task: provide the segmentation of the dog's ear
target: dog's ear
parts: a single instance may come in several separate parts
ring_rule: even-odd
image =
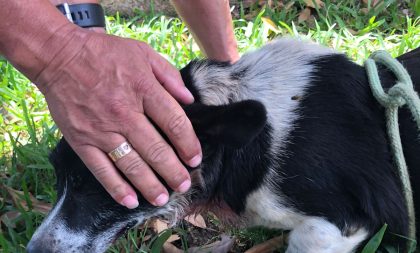
[[[260,102],[252,100],[243,101],[234,103],[228,105],[214,106],[199,104],[194,104],[187,106],[184,108],[199,138],[203,140],[203,141],[214,142],[235,148],[240,148],[251,142],[263,129],[266,124],[267,117],[265,108]]]

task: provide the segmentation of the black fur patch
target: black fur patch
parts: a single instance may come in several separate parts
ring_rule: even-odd
[[[186,107],[186,111],[203,146],[203,153],[205,157],[201,168],[205,183],[205,190],[196,196],[197,201],[210,201],[226,203],[232,210],[239,214],[244,210],[246,198],[248,194],[260,186],[272,160],[269,156],[267,151],[270,146],[270,126],[266,124],[266,112],[264,106],[256,101],[244,101],[220,106],[208,106],[200,104],[191,105]]]
[[[309,215],[325,217],[345,231],[350,227],[365,226],[371,233],[375,232],[386,222],[389,226],[389,231],[402,235],[407,235],[407,214],[399,180],[386,133],[384,110],[374,99],[369,88],[364,68],[351,62],[342,55],[333,55],[314,61],[315,69],[311,86],[307,90],[307,95],[301,99],[301,105],[298,112],[300,116],[296,123],[296,128],[291,132],[287,152],[281,159],[283,164],[277,171],[285,175],[277,190],[288,197],[297,209]],[[401,129],[407,162],[410,167],[414,191],[418,190],[420,159],[420,155],[412,153],[420,149],[415,127],[409,115],[404,109],[400,114]],[[387,85],[394,82],[392,77],[386,76]],[[415,196],[417,210],[419,201],[418,196]]]
[[[57,179],[58,200],[63,194],[66,188],[66,196],[60,214],[68,227],[76,231],[81,231],[86,229],[94,234],[107,230],[114,224],[120,222],[129,223],[132,216],[135,215],[138,209],[131,210],[126,208],[115,202],[96,179],[69,145],[63,137],[51,155],[50,159],[55,168]],[[155,208],[144,199],[140,197],[139,200],[140,206],[143,211],[151,210]]]
[[[249,100],[220,106],[209,106],[197,103],[184,107],[186,114],[190,119],[194,129],[206,145],[214,146],[220,144],[235,148],[240,148],[252,142],[257,135],[261,132],[266,123],[266,112],[264,107],[260,102]]]

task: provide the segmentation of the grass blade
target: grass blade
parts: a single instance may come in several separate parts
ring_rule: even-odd
[[[375,253],[376,251],[379,247],[381,243],[386,230],[388,225],[386,224],[384,224],[382,228],[371,238],[364,248],[363,247],[362,253]]]
[[[159,234],[158,236],[152,243],[150,252],[153,253],[159,253],[162,251],[163,245],[169,238],[172,234],[172,229],[168,229]]]

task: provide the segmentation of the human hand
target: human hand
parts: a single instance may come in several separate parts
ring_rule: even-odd
[[[136,207],[138,203],[135,191],[121,176],[115,167],[119,169],[142,194],[151,203],[158,206],[164,205],[168,200],[168,192],[154,174],[152,169],[160,175],[172,189],[181,192],[187,191],[191,184],[189,173],[184,167],[173,150],[153,126],[151,120],[165,133],[176,149],[180,158],[191,167],[196,167],[202,160],[201,147],[189,120],[175,99],[184,103],[193,103],[193,96],[183,85],[179,72],[145,43],[104,34],[100,34],[74,27],[75,37],[83,39],[73,39],[63,47],[60,54],[55,55],[47,66],[35,77],[35,82],[45,96],[52,116],[68,142],[93,174],[116,201],[130,208]],[[134,150],[113,164],[106,154],[126,141],[133,146]]]

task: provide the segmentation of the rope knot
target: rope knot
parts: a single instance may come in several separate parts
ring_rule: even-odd
[[[395,61],[390,61],[389,59],[395,60],[385,51],[377,51],[371,55],[370,59],[366,60],[365,64],[368,74],[369,80],[373,94],[380,104],[386,108],[391,107],[400,107],[406,104],[405,94],[407,94],[408,89],[413,90],[413,85],[411,79],[406,71],[399,62]],[[388,68],[393,72],[397,79],[397,84],[388,90],[388,93],[385,92],[381,84],[376,64],[375,62],[380,63]]]
[[[365,66],[373,95],[382,106],[386,108],[394,107],[395,108],[401,107],[407,105],[411,112],[420,130],[420,100],[415,90],[411,79],[406,69],[398,61],[393,58],[385,51],[380,50],[373,53],[369,59],[365,61]],[[387,91],[388,93],[385,92],[381,84],[376,64],[376,62],[381,64],[390,69],[397,79],[397,83]]]
[[[403,107],[406,103],[406,99],[407,95],[410,91],[410,88],[404,83],[400,83],[401,82],[398,83],[388,90],[388,94],[385,93],[385,98],[388,102],[384,104],[382,104],[382,106],[387,107],[387,103],[392,106],[399,107]]]

